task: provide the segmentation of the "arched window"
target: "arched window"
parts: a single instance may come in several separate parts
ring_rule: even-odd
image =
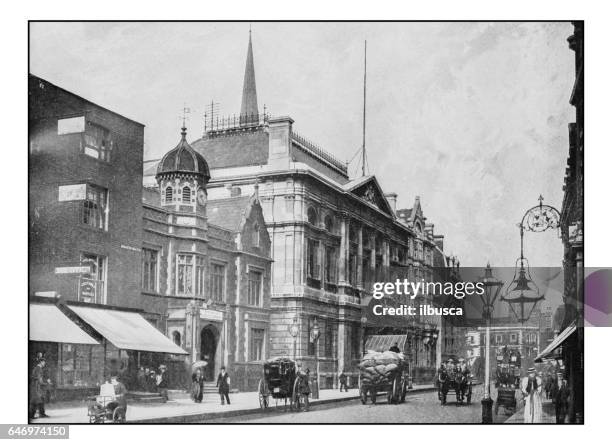
[[[315,208],[309,207],[307,213],[307,219],[309,223],[315,226],[317,225],[317,215],[315,210],[313,209]]]
[[[329,215],[327,215],[324,220],[325,228],[328,232],[332,233],[334,228],[333,224],[333,220],[331,216]]]
[[[191,189],[189,186],[185,186],[182,190],[182,199],[183,203],[191,203]]]
[[[178,346],[181,346],[181,335],[178,331],[174,331],[172,335],[173,342]]]
[[[173,190],[171,186],[168,186],[165,190],[165,201],[167,202],[171,202],[173,197]]]

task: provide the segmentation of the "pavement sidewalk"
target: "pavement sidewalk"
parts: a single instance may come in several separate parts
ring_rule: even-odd
[[[542,418],[540,423],[549,424],[556,423],[555,408],[552,401],[548,400],[543,400],[542,405]],[[522,406],[510,417],[503,423],[524,423],[524,405],[521,401]]]
[[[221,405],[218,394],[206,394],[202,403],[194,403],[185,392],[174,392],[170,393],[170,400],[166,403],[153,403],[139,404],[135,402],[128,405],[127,414],[127,422],[132,423],[176,423],[212,421],[223,418],[253,414],[261,412],[257,392],[247,392],[230,394],[231,405]],[[33,419],[31,423],[76,424],[89,422],[86,402],[60,402],[46,405],[46,412],[50,417],[43,419]],[[320,390],[320,399],[311,401],[311,406],[347,400],[357,399],[359,395],[357,389],[351,389],[347,392],[340,392],[336,389]],[[434,390],[433,385],[416,385],[408,392],[411,393]],[[275,409],[274,399],[270,399],[270,411]],[[277,410],[282,410],[285,406],[279,401]]]

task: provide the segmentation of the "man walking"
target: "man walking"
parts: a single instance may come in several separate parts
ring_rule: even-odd
[[[46,386],[47,382],[45,380],[44,368],[46,364],[44,357],[39,357],[37,363],[32,372],[30,379],[30,393],[29,416],[30,420],[34,418],[37,410],[39,414],[39,418],[44,418],[48,417],[45,412],[45,406]]]
[[[557,382],[553,384],[551,392],[551,397],[553,398],[555,405],[556,423],[561,424],[565,423],[565,418],[568,412],[569,408],[569,403],[570,393],[569,388],[567,384],[567,380],[564,378],[562,373],[557,373]]]
[[[159,393],[163,399],[164,403],[168,401],[168,389],[169,383],[168,379],[166,366],[162,364],[159,367],[159,373],[156,378],[156,382],[158,389]]]
[[[230,382],[230,378],[226,371],[224,366],[222,366],[220,372],[218,376],[216,385],[218,389],[220,396],[221,401],[221,405],[224,405],[226,400],[228,405],[230,405],[229,392]]]
[[[339,375],[340,391],[341,393],[343,390],[343,388],[345,392],[348,392],[347,383],[347,377],[343,370]]]

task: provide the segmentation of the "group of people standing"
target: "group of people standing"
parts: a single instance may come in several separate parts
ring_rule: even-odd
[[[524,423],[542,423],[542,392],[544,391],[547,398],[552,399],[554,404],[555,410],[556,423],[560,424],[565,423],[566,416],[569,411],[570,395],[570,391],[567,381],[564,377],[562,372],[557,372],[555,378],[549,379],[544,383],[541,375],[537,375],[536,370],[534,367],[528,369],[527,376],[523,377],[520,388],[523,395],[525,405],[524,412]]]
[[[158,392],[166,403],[168,400],[168,390],[169,382],[166,364],[160,364],[157,371],[153,368],[145,367],[141,366],[137,373],[137,383],[139,391],[150,392]]]
[[[231,404],[229,396],[231,379],[224,366],[222,366],[218,375],[216,384],[220,397],[221,405],[227,404]],[[205,378],[204,377],[203,369],[200,367],[193,372],[192,377],[191,398],[196,403],[201,403],[203,399]]]

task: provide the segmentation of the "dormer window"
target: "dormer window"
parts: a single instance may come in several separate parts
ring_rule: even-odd
[[[185,186],[182,190],[182,199],[183,203],[191,203],[191,189],[189,186]]]
[[[172,202],[173,196],[173,190],[171,186],[168,186],[165,190],[165,200],[167,203]]]

